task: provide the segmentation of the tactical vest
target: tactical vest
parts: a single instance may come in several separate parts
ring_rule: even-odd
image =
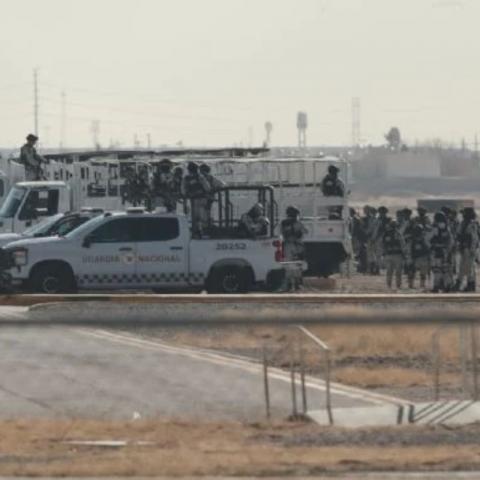
[[[402,254],[402,248],[400,240],[397,233],[388,231],[390,232],[385,232],[382,239],[383,243],[384,253],[385,255],[389,255]]]
[[[342,194],[341,190],[338,185],[338,183],[336,179],[328,175],[327,175],[324,180],[323,182],[322,189],[324,195],[327,196],[341,196]]]
[[[432,237],[431,242],[432,250],[434,258],[444,258],[447,252],[449,245],[450,237],[448,229],[441,230],[436,227],[436,234]]]
[[[412,238],[411,249],[411,254],[412,258],[417,258],[428,255],[430,251],[428,246],[424,238],[422,237],[414,237]]]
[[[457,239],[458,241],[460,251],[463,251],[471,248],[473,240],[471,232],[469,230],[470,222],[468,222],[462,221]]]
[[[185,178],[185,185],[186,195],[191,198],[200,198],[205,196],[206,194],[205,190],[198,177],[194,175],[187,175]]]

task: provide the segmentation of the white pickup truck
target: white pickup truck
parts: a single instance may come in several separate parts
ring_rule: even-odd
[[[63,293],[84,290],[113,289],[193,290],[220,293],[237,293],[248,292],[258,288],[277,290],[286,285],[297,285],[301,282],[302,262],[284,262],[282,240],[272,235],[254,239],[230,238],[219,238],[191,239],[188,218],[182,215],[162,213],[146,213],[135,208],[126,212],[106,213],[87,222],[64,236],[23,240],[11,243],[6,248],[12,266],[9,270],[13,287],[43,293]]]

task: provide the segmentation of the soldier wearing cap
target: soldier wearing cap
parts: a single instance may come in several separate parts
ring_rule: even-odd
[[[288,217],[281,222],[281,232],[284,240],[285,254],[285,258],[290,261],[297,260],[304,260],[304,245],[303,241],[304,235],[308,233],[308,231],[299,219],[300,211],[296,206],[288,206],[286,210],[286,216]]]
[[[42,180],[44,177],[42,168],[42,164],[47,163],[46,159],[39,155],[36,150],[35,146],[38,140],[37,135],[29,134],[26,138],[26,143],[21,147],[20,154],[20,163],[24,165],[25,171],[25,179],[28,181],[35,181]]]
[[[209,223],[207,204],[208,206],[208,196],[210,192],[210,185],[204,176],[200,173],[198,164],[194,162],[189,162],[187,165],[187,175],[184,176],[182,190],[184,192],[184,196],[190,200],[190,204],[192,223],[192,234],[198,237],[204,235]]]
[[[457,243],[460,256],[459,274],[455,286],[456,291],[460,289],[465,278],[467,282],[463,291],[468,292],[474,292],[476,289],[476,256],[479,243],[478,228],[476,220],[476,213],[472,207],[467,207],[462,210],[463,219],[459,227],[457,239]]]
[[[241,237],[252,238],[254,239],[258,237],[268,235],[268,228],[270,224],[269,220],[264,215],[264,208],[261,203],[257,203],[246,213],[242,215],[238,226],[239,232]]]

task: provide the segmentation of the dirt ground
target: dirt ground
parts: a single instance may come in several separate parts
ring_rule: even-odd
[[[420,427],[346,430],[337,428],[324,428],[304,423],[246,424],[234,423],[188,423],[180,421],[121,422],[65,421],[52,422],[23,420],[0,422],[0,475],[45,476],[141,476],[165,475],[180,476],[218,475],[241,476],[251,475],[260,476],[313,475],[327,472],[401,470],[471,470],[480,468],[479,424],[456,428]],[[79,445],[76,441],[107,440],[127,441],[127,446],[118,447]]]

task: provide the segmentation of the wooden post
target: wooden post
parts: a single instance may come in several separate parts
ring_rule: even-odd
[[[270,394],[269,390],[268,369],[268,362],[266,348],[264,345],[263,350],[263,366],[264,388],[265,399],[266,411],[266,416],[268,420],[269,420],[271,416],[270,405]]]
[[[305,353],[303,345],[299,337],[300,362],[300,373],[301,381],[302,403],[302,410],[304,415],[306,415],[308,407],[307,402],[307,397],[305,381]]]

